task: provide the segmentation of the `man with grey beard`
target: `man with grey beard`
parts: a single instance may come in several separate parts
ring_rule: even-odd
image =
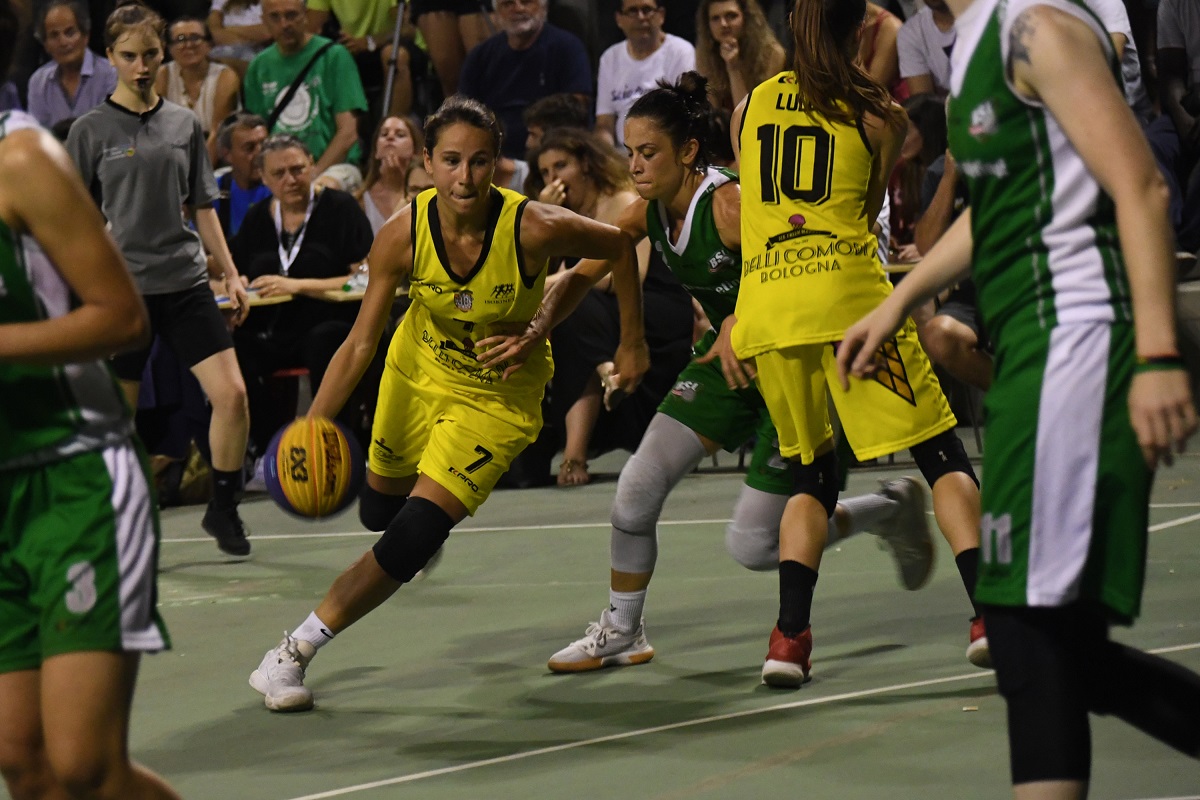
[[[526,134],[522,111],[536,100],[557,93],[579,94],[590,107],[592,91],[592,75],[585,46],[576,36],[546,22],[548,0],[494,0],[496,18],[501,31],[471,50],[466,59],[459,82],[460,93],[483,102],[495,112],[504,126],[503,156],[516,159],[523,159]]]

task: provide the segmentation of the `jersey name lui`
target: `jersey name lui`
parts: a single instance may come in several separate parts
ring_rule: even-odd
[[[740,357],[750,357],[766,350],[838,340],[848,326],[878,305],[890,292],[865,207],[874,156],[861,126],[830,121],[808,108],[800,99],[793,72],[783,72],[754,88],[747,100],[740,132],[741,158],[742,279],[737,305],[738,323],[733,332],[733,346]]]
[[[527,362],[506,381],[500,381],[504,365],[486,370],[476,359],[475,343],[490,336],[521,332],[536,313],[543,296],[545,277],[544,264],[534,279],[525,278],[524,256],[520,243],[520,223],[528,198],[510,190],[492,187],[486,235],[478,262],[465,278],[453,274],[443,241],[436,203],[436,190],[425,190],[413,202],[413,266],[410,291],[412,302],[388,354],[405,374],[427,373],[434,381],[446,387],[501,394],[542,391],[553,370],[548,343],[543,342]]]
[[[40,366],[0,363],[0,469],[22,468],[54,462],[84,452],[97,450],[127,439],[132,433],[132,419],[116,381],[104,361],[95,360],[60,366]],[[0,220],[0,324],[30,322],[63,316],[71,310],[71,290],[51,261],[32,238],[17,234]],[[39,127],[31,115],[15,111],[0,114],[0,142],[16,131]],[[0,190],[9,193],[28,191],[29,187],[3,186]]]
[[[653,246],[682,285],[700,304],[712,325],[718,329],[724,318],[734,312],[741,272],[741,251],[730,250],[722,242],[713,217],[713,196],[716,190],[728,183],[737,181],[737,176],[728,170],[709,168],[703,181],[693,196],[678,240],[672,244],[668,233],[670,226],[664,205],[653,199],[647,205],[647,232]]]
[[[1007,76],[1009,28],[1018,15],[1032,5],[1049,5],[1085,21],[1108,51],[1110,42],[1101,24],[1084,5],[1067,0],[977,0],[958,22],[959,40],[953,55],[948,124],[950,148],[968,185],[971,202],[974,276],[981,313],[996,346],[1002,349],[1007,335],[1022,336],[1070,322],[1129,321],[1132,316],[1115,224],[1115,209],[1054,118],[1040,104],[1017,95]],[[1112,59],[1115,82],[1121,86],[1117,63]]]

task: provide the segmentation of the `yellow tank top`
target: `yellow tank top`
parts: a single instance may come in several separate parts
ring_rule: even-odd
[[[757,86],[748,97],[740,132],[742,271],[732,342],[738,357],[748,358],[762,352],[796,345],[839,341],[847,327],[879,304],[892,291],[877,255],[878,240],[869,230],[875,221],[866,219],[866,198],[874,156],[861,126],[839,124],[801,108],[792,72],[783,72]]]
[[[412,218],[413,268],[410,283],[410,307],[390,345],[388,358],[405,374],[412,376],[424,373],[449,390],[461,389],[510,396],[534,392],[539,399],[553,371],[549,345],[544,341],[520,370],[501,383],[502,368],[484,369],[476,359],[475,343],[489,336],[519,332],[531,321],[542,299],[546,272],[543,264],[534,279],[523,275],[524,253],[520,245],[520,223],[528,198],[510,190],[492,187],[486,237],[478,261],[468,276],[462,279],[452,272],[443,242],[434,189],[426,190],[415,198]]]

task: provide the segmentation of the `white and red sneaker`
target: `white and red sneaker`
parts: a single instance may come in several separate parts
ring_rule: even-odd
[[[966,653],[967,658],[973,665],[985,669],[991,669],[992,665],[984,621],[981,616],[971,619],[969,638],[969,643]]]
[[[810,680],[812,641],[811,626],[793,637],[786,637],[776,625],[770,636],[769,649],[762,671],[762,683],[775,688],[797,688]]]

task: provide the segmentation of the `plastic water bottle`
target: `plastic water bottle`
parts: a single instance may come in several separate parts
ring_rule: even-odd
[[[343,286],[343,290],[348,292],[353,291],[365,291],[369,278],[369,270],[367,262],[363,261],[358,267],[353,275],[348,279],[347,283]]]

